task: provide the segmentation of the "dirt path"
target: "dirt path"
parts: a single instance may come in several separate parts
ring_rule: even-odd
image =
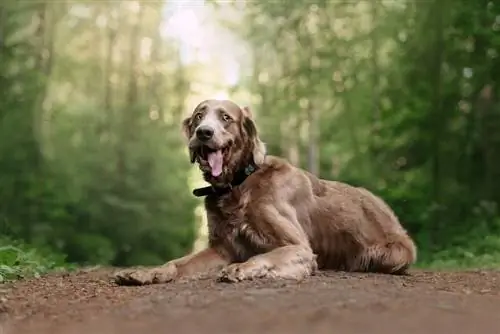
[[[3,316],[0,334],[70,334],[103,333],[140,334],[155,333],[197,334],[206,333],[223,334],[270,333],[277,334],[314,333],[369,334],[415,333],[500,334],[500,272],[430,272],[414,271],[411,276],[401,277],[377,275],[335,273],[324,273],[301,283],[263,281],[232,284],[217,283],[212,279],[142,287],[117,287],[110,281],[108,271],[97,271],[52,275],[3,287]]]

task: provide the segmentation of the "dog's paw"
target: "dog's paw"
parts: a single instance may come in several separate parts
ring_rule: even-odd
[[[218,281],[221,282],[233,283],[240,282],[246,280],[252,280],[258,278],[263,278],[269,275],[269,270],[268,266],[255,262],[245,262],[243,263],[232,264],[226,267],[221,270],[218,276]]]
[[[154,284],[167,283],[175,279],[177,273],[177,269],[174,263],[170,263],[165,264],[165,265],[153,268],[129,269],[120,271],[114,274],[114,280],[116,284],[121,285],[143,285]]]

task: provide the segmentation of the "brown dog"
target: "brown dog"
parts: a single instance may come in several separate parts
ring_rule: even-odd
[[[200,103],[191,116],[183,121],[183,129],[187,138],[192,163],[197,162],[205,179],[212,186],[195,190],[195,195],[204,196],[209,228],[209,247],[202,251],[173,260],[160,267],[122,271],[116,274],[116,281],[120,284],[140,284],[165,283],[184,276],[204,273],[215,269],[220,270],[219,279],[232,282],[264,277],[274,278],[303,279],[310,275],[317,269],[403,274],[416,261],[416,246],[390,208],[380,199],[365,189],[351,186],[342,183],[320,179],[309,173],[293,166],[283,159],[266,154],[265,147],[259,138],[255,124],[248,108],[241,108],[231,101],[208,100]]]

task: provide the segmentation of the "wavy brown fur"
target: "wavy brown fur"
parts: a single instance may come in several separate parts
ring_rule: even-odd
[[[200,122],[209,117],[221,128],[214,136],[214,141],[220,145],[231,145],[224,160],[225,166],[223,174],[216,178],[210,175],[208,166],[201,161],[200,166],[206,181],[214,185],[229,184],[235,172],[253,158],[259,169],[247,178],[245,182],[222,196],[210,195],[205,198],[205,206],[208,220],[209,244],[207,249],[169,262],[162,266],[153,268],[121,271],[116,276],[118,284],[138,284],[165,283],[183,276],[219,270],[219,279],[232,282],[263,277],[274,278],[304,279],[318,269],[323,269],[394,274],[404,274],[416,260],[417,252],[415,244],[402,226],[394,213],[384,201],[364,188],[355,187],[339,182],[321,179],[291,164],[282,158],[267,155],[250,112],[248,108],[241,108],[231,101],[206,100],[199,104],[195,109],[192,116],[184,120],[183,129],[191,148],[195,141],[194,132]]]

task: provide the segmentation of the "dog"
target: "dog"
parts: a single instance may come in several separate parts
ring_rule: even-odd
[[[261,141],[250,109],[228,100],[205,100],[196,107],[191,116],[183,120],[182,129],[187,141],[191,163],[197,163],[205,180],[211,186],[194,190],[195,196],[203,196],[207,216],[209,236],[207,249],[168,262],[158,267],[122,270],[115,275],[116,282],[121,285],[139,285],[171,282],[182,277],[199,275],[215,270],[219,281],[236,282],[261,278],[303,280],[321,270],[394,274],[406,274],[417,258],[417,249],[414,242],[389,206],[381,199],[366,189],[331,180],[325,180],[295,166],[280,157],[267,155],[265,144]]]

